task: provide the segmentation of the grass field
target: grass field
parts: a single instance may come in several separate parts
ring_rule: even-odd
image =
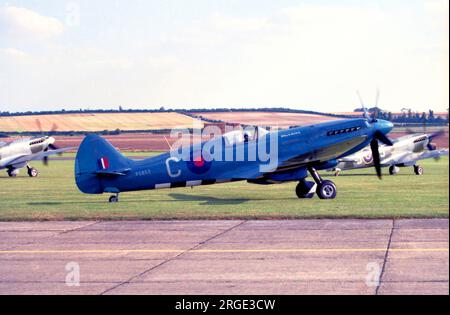
[[[373,174],[373,169],[347,172],[336,178],[332,177],[338,187],[338,199],[331,201],[323,201],[316,198],[309,200],[298,200],[294,194],[295,183],[270,186],[258,186],[241,182],[203,187],[139,192],[122,194],[120,203],[110,205],[107,201],[108,195],[91,196],[80,194],[75,185],[73,175],[73,161],[52,161],[50,167],[34,164],[41,172],[40,178],[30,179],[24,172],[16,179],[8,178],[3,170],[0,176],[0,220],[79,220],[92,219],[96,220],[171,219],[262,219],[323,218],[327,217],[349,218],[364,218],[449,217],[449,159],[445,158],[438,162],[431,160],[421,163],[425,168],[426,174],[421,177],[414,175],[412,168],[403,168],[398,176],[385,176],[381,182]]]

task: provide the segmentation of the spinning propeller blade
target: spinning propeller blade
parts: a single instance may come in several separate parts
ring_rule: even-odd
[[[378,131],[374,134],[374,135],[372,140],[370,144],[375,169],[376,169],[377,176],[381,179],[382,179],[381,159],[379,149],[379,142],[381,142],[386,145],[388,146],[392,146],[393,142],[384,134]]]
[[[371,119],[366,107],[365,106],[364,102],[359,91],[360,90],[357,90],[357,94],[360,101],[360,103],[364,112],[363,116],[366,120],[370,120]]]
[[[49,148],[53,150],[57,150],[60,148],[54,145],[55,144],[51,144],[50,143]]]
[[[42,125],[40,120],[38,119],[36,119],[36,124],[39,132],[41,133],[43,132],[42,129]]]
[[[428,150],[433,151],[437,149],[436,146],[437,145],[432,144],[432,141],[436,138],[438,138],[444,135],[445,133],[445,131],[441,130],[439,131],[434,133],[430,135],[428,135],[428,142],[427,146]]]
[[[374,138],[371,142],[370,145],[372,153],[373,160],[377,175],[380,178],[378,179],[382,179],[381,161],[380,156],[379,149],[379,145],[378,141]]]
[[[49,139],[50,135],[54,134],[57,130],[58,129],[58,125],[55,123],[53,123],[53,124],[50,131],[46,133],[47,135],[47,137],[45,138]],[[36,124],[38,129],[40,133],[44,135],[45,133],[43,130],[41,121],[38,119],[36,119]],[[49,149],[53,150],[57,150],[60,148],[58,147],[52,143],[51,142],[45,150],[44,149],[45,152],[49,150]],[[47,156],[42,159],[44,165],[47,166],[48,166],[49,162],[49,158]],[[59,155],[62,155],[62,153],[59,153]]]

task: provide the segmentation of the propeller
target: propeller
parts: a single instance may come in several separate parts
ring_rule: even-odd
[[[379,145],[380,142],[388,146],[393,146],[393,143],[386,135],[379,131],[376,131],[374,134],[372,139],[370,143],[370,147],[372,152],[373,161],[377,176],[382,180],[381,154],[380,156]],[[375,110],[371,118],[370,116],[358,89],[357,94],[359,99],[362,107],[364,111],[364,117],[368,122],[372,123],[376,123],[378,114],[377,110]],[[376,109],[378,108],[380,96],[380,91],[378,88],[376,92],[375,107]]]
[[[55,123],[53,123],[51,128],[50,131],[46,132],[43,131],[42,123],[41,123],[40,119],[36,119],[35,121],[37,126],[37,128],[40,134],[45,135],[51,136],[53,134],[57,131],[58,127],[59,126]]]
[[[427,146],[428,150],[432,151],[436,150],[436,145],[435,145],[432,143],[434,139],[444,136],[446,132],[444,130],[440,130],[438,131],[433,133],[429,135],[427,135],[428,139],[428,143]],[[406,131],[408,134],[413,135],[418,135],[422,133],[420,133],[411,129],[412,128],[407,128]],[[426,133],[426,132],[427,131],[423,132]]]
[[[49,132],[44,132],[42,126],[40,119],[36,119],[36,124],[38,129],[41,134],[45,134],[49,137],[57,131],[58,127],[59,126],[55,123],[53,123],[51,128]],[[53,140],[44,151],[45,152],[47,152],[49,149],[53,150],[57,150],[60,148],[55,145],[54,144],[54,138]],[[49,158],[47,156],[42,159],[44,165],[47,166],[48,166],[49,162]],[[57,154],[60,155],[62,155],[62,153]]]
[[[357,90],[357,94],[362,108],[364,112],[363,117],[367,120],[369,121],[371,119],[366,107],[359,91],[360,90]]]
[[[434,133],[430,135],[428,135],[428,142],[427,146],[428,150],[433,151],[437,149],[436,145],[435,145],[431,142],[436,138],[443,136],[445,133],[444,129],[439,131]]]
[[[374,134],[372,141],[370,143],[374,165],[377,175],[381,180],[382,178],[381,158],[380,154],[379,149],[379,142],[381,142],[385,144],[385,145],[392,146],[393,144],[391,140],[382,133],[378,131]]]
[[[51,144],[50,143],[49,148],[53,150],[57,150],[60,148],[56,146],[57,145]]]
[[[382,179],[381,160],[379,150],[379,142],[374,137],[370,143],[374,165],[377,175],[380,178],[378,179]]]
[[[362,97],[359,90],[357,90],[357,94],[362,108],[364,112],[363,117],[371,123],[376,121],[378,116],[378,110],[373,111],[373,112],[374,113],[370,114],[366,107]],[[380,96],[380,89],[378,89],[376,90],[375,109],[378,109],[378,107]]]

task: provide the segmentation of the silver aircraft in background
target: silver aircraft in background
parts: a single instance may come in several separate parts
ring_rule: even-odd
[[[31,161],[43,160],[44,164],[48,165],[48,157],[52,155],[59,154],[75,148],[59,148],[54,145],[55,141],[55,138],[48,136],[40,136],[42,137],[23,138],[10,142],[11,143],[0,142],[0,169],[6,169],[9,176],[12,177],[16,177],[19,173],[21,168],[27,167],[29,177],[37,177],[39,174],[38,170],[30,166]]]
[[[424,168],[417,163],[421,160],[433,158],[437,160],[444,155],[448,155],[448,149],[437,149],[432,142],[434,138],[441,136],[443,132],[439,132],[430,135],[426,134],[416,134],[404,136],[397,139],[393,140],[393,146],[389,146],[381,145],[379,149],[382,167],[389,167],[389,173],[392,175],[398,174],[401,167],[413,167],[416,175],[424,175]],[[352,155],[346,157],[339,160],[339,164],[333,170],[337,176],[344,170],[359,169],[373,167],[373,157],[369,146],[368,147]]]

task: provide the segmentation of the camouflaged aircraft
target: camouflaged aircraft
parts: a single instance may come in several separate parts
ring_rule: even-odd
[[[392,146],[381,145],[379,149],[381,161],[381,167],[389,167],[389,171],[390,175],[395,175],[399,173],[401,167],[413,167],[415,174],[420,176],[424,174],[424,168],[416,162],[431,158],[438,159],[444,155],[448,155],[448,149],[439,149],[431,142],[436,138],[442,135],[442,132],[432,134],[414,134],[405,136],[392,140],[393,144]],[[367,168],[375,166],[371,150],[368,146],[362,150],[352,155],[347,156],[340,159],[338,164],[333,170],[337,177],[343,170],[347,170]]]
[[[29,177],[36,177],[40,174],[37,169],[30,166],[30,161],[43,160],[44,164],[48,166],[48,156],[59,154],[74,148],[59,148],[54,145],[55,141],[55,138],[48,136],[44,136],[40,137],[23,138],[10,142],[11,143],[0,142],[0,169],[7,169],[7,172],[10,177],[16,177],[19,173],[21,168],[27,167]]]

